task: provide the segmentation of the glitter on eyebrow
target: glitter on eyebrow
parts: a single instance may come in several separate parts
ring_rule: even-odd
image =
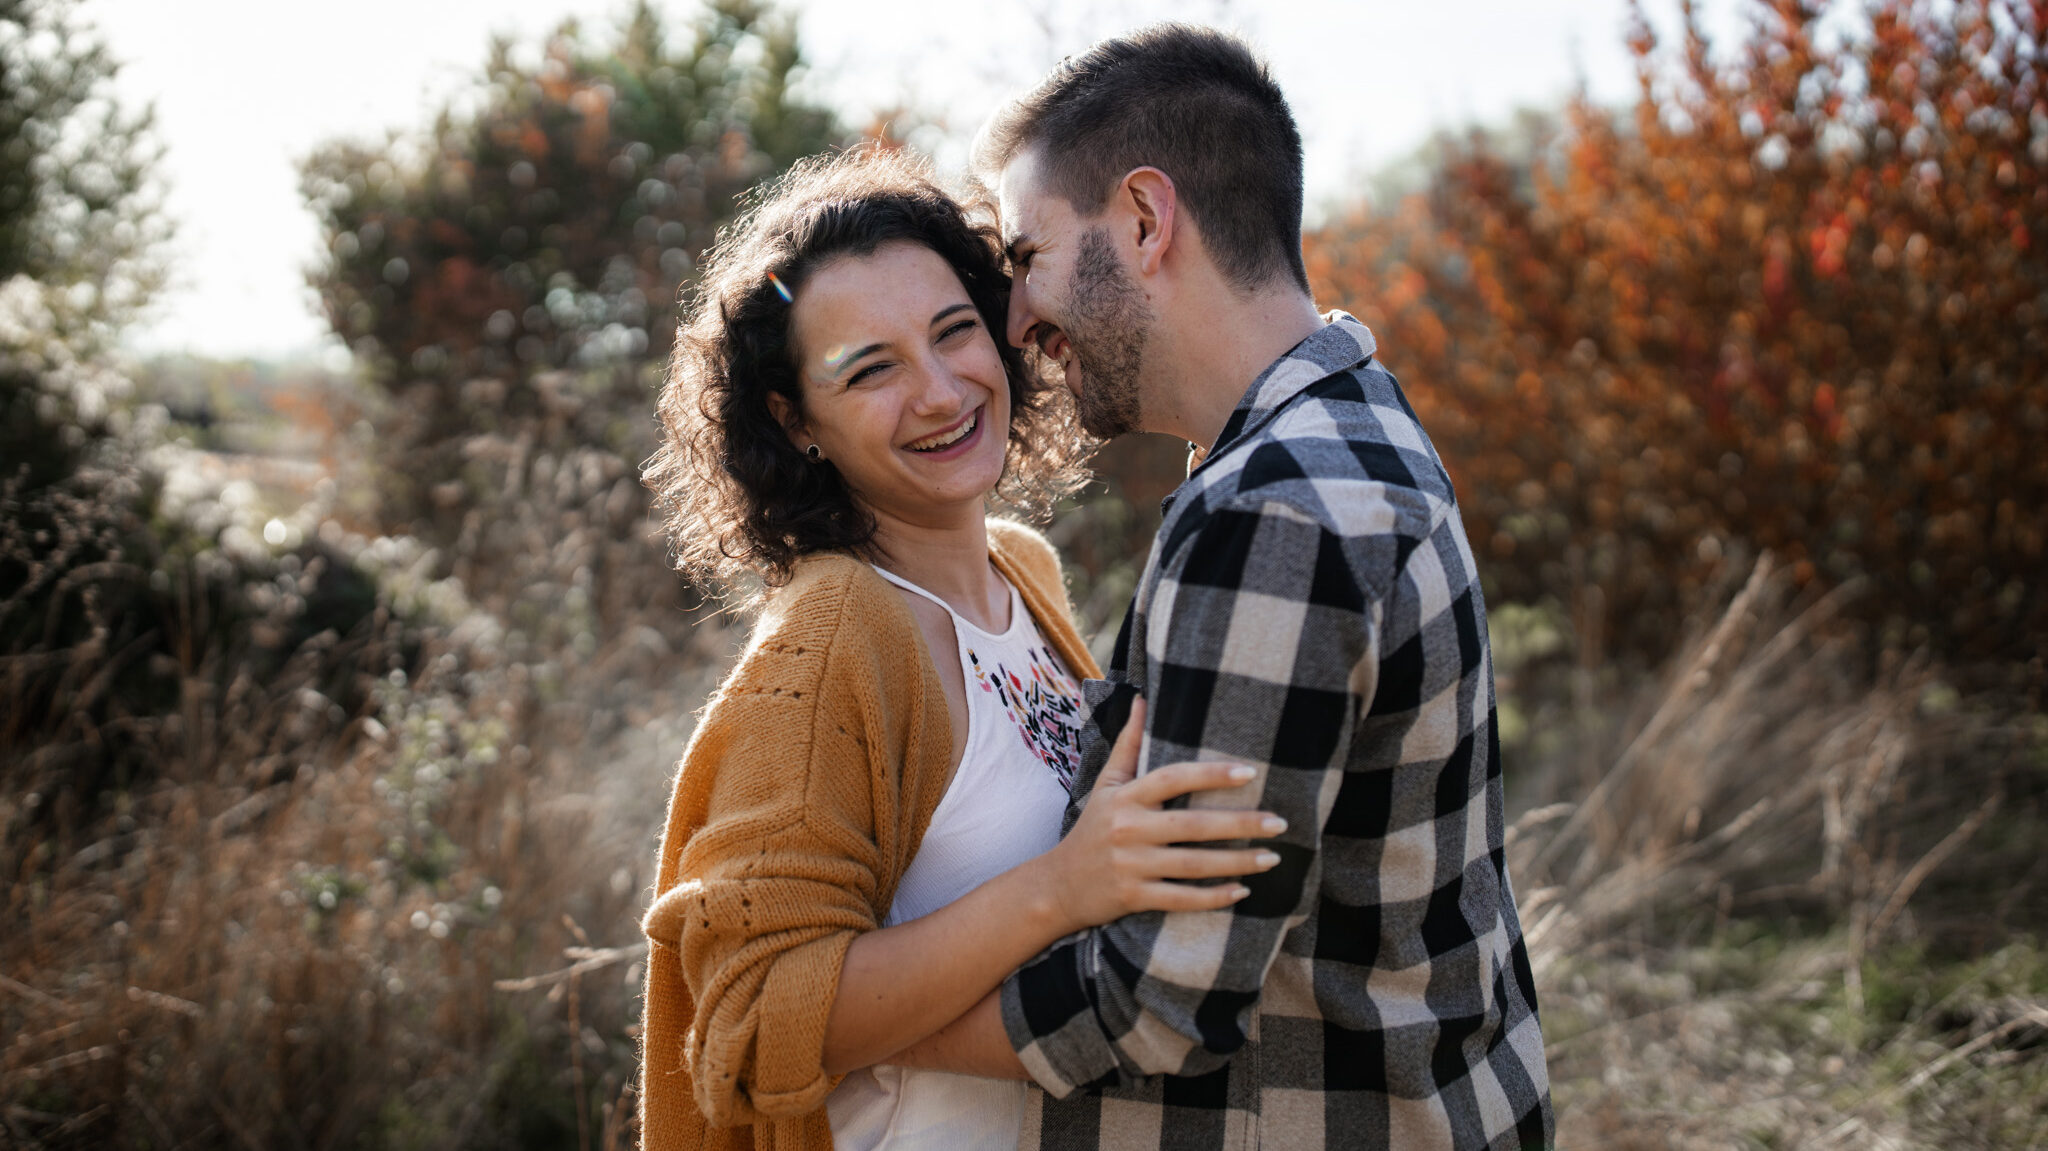
[[[767,276],[776,291],[786,303],[793,303],[793,295],[775,273],[770,272]]]

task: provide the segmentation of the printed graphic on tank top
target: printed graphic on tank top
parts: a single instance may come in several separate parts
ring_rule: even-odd
[[[892,926],[930,914],[993,877],[1055,846],[1077,762],[1081,699],[1077,684],[1046,643],[1014,587],[1009,588],[1009,622],[1000,634],[987,632],[962,618],[934,594],[877,567],[892,584],[944,607],[953,624],[959,660],[967,685],[968,734],[961,760],[903,877],[883,926]],[[1028,1085],[884,1065],[853,1072],[827,1098],[827,1108],[836,1149],[850,1151],[1013,1151],[1020,1137]]]
[[[1061,669],[1050,647],[1042,643],[1024,651],[1025,665],[1021,673],[995,658],[985,663],[976,649],[966,647],[967,669],[982,692],[996,696],[1025,743],[1054,774],[1064,790],[1071,793],[1079,761],[1078,733],[1081,720],[1081,699],[1072,679]]]

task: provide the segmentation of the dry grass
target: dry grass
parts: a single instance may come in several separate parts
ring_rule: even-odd
[[[511,435],[468,444],[475,485],[449,551],[349,536],[313,505],[288,519],[322,554],[302,561],[230,559],[221,547],[107,558],[129,538],[137,492],[103,488],[45,509],[68,524],[58,541],[8,540],[28,578],[0,610],[34,609],[62,626],[13,631],[4,659],[9,714],[0,789],[8,923],[0,948],[0,1132],[20,1147],[616,1147],[629,1145],[640,912],[669,773],[695,713],[738,642],[728,622],[687,608],[646,535],[621,457],[587,448],[553,455]],[[2032,1102],[2048,1090],[2048,974],[2028,875],[2040,790],[1993,784],[2038,764],[2048,738],[2020,707],[1973,708],[1925,660],[1874,660],[1832,619],[1838,600],[1800,601],[1765,563],[1661,676],[1630,684],[1615,669],[1517,657],[1521,636],[1502,634],[1503,687],[1521,730],[1508,762],[1530,809],[1513,827],[1512,861],[1538,966],[1564,1145],[1621,1147],[2048,1146]],[[342,630],[310,629],[328,597],[319,564],[344,565],[374,586],[377,606]],[[1096,613],[1110,617],[1124,573],[1105,567],[1081,590]],[[122,661],[167,691],[120,693],[97,688]],[[1083,545],[1129,518],[1089,512],[1067,529]]]
[[[1914,898],[1943,867],[1956,868],[2005,803],[2001,756],[2036,769],[2048,744],[2036,725],[1957,707],[1926,660],[1883,660],[1873,683],[1855,630],[1832,626],[1844,592],[1799,603],[1766,557],[1719,616],[1604,734],[1609,755],[1561,755],[1548,764],[1552,786],[1585,797],[1534,808],[1511,830],[1510,855],[1545,1010],[1564,1146],[1632,1148],[1785,1147],[2027,1147],[2048,1145],[2048,1124],[2037,1104],[2048,1084],[2048,958],[2038,948],[2041,923],[1984,923],[2025,894],[2010,873],[1970,868],[1975,897],[1938,907],[1931,922],[2012,941],[1987,959],[1927,946]],[[2024,826],[2039,827],[2038,792],[2029,795]],[[1940,770],[1960,761],[1973,770],[1960,777]]]
[[[11,538],[10,608],[63,620],[74,642],[43,644],[44,628],[11,631],[0,821],[6,828],[6,933],[0,936],[0,1143],[48,1147],[622,1146],[628,1144],[637,970],[626,955],[530,993],[499,991],[493,984],[556,969],[575,948],[635,941],[666,779],[687,724],[731,650],[731,630],[693,615],[637,525],[612,514],[620,469],[595,452],[558,459],[538,453],[499,466],[502,501],[452,561],[400,540],[362,541],[330,527],[325,562],[230,557],[214,535],[199,556],[117,554],[146,495],[114,486],[12,501],[9,525],[54,517],[68,525],[61,539]],[[297,626],[321,608],[319,563],[343,563],[377,581],[377,606],[343,633]],[[107,696],[95,687],[123,659],[151,672],[165,692]],[[120,768],[80,790],[70,776],[107,759]],[[489,608],[470,600],[470,586],[434,575],[466,567]],[[322,536],[318,507],[301,510],[306,539]]]

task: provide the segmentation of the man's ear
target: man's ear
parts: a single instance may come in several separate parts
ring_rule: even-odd
[[[1142,275],[1153,275],[1159,271],[1174,240],[1177,220],[1177,191],[1170,176],[1157,168],[1147,166],[1134,169],[1125,176],[1118,186],[1116,198],[1128,216],[1137,269]]]
[[[772,417],[781,425],[792,444],[799,453],[803,453],[815,441],[789,399],[778,392],[770,391],[766,397],[766,402]]]

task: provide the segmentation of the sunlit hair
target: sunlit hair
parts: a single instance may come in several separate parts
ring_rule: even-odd
[[[905,240],[933,250],[953,269],[995,342],[1011,389],[1010,442],[997,497],[1027,514],[1040,515],[1087,478],[1081,464],[1087,449],[1064,388],[1048,384],[1004,338],[1010,283],[992,223],[948,195],[934,180],[928,163],[899,151],[872,145],[801,162],[761,191],[705,258],[698,287],[685,304],[670,368],[657,405],[663,440],[643,475],[662,513],[677,569],[707,588],[730,589],[750,574],[773,586],[786,581],[799,557],[835,549],[873,559],[876,523],[828,461],[813,462],[795,447],[767,404],[770,393],[781,394],[801,417],[805,399],[790,333],[791,304],[814,272],[839,258],[871,256],[882,244]]]
[[[1100,214],[1118,182],[1133,169],[1149,165],[1167,173],[1217,268],[1237,287],[1250,292],[1280,280],[1309,291],[1301,249],[1303,159],[1300,135],[1284,96],[1266,67],[1241,40],[1215,29],[1165,22],[1107,40],[1062,61],[1038,87],[999,110],[984,127],[974,146],[974,165],[987,180],[1025,151],[1036,148],[1044,184],[1088,219]]]

